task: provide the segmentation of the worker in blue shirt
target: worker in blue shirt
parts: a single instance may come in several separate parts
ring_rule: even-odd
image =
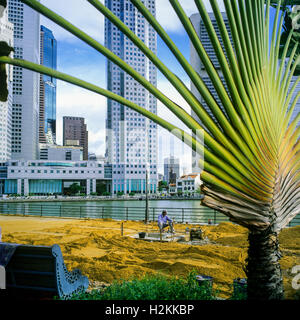
[[[158,226],[161,232],[163,232],[163,229],[169,226],[170,228],[171,233],[174,233],[173,222],[174,221],[167,216],[167,211],[165,210],[163,210],[161,215],[159,215],[158,220]]]

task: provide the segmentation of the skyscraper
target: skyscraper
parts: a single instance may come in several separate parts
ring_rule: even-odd
[[[85,119],[80,117],[63,116],[63,145],[65,146],[69,146],[82,147],[83,149],[83,160],[88,160],[88,135],[87,126],[85,123]]]
[[[180,163],[179,159],[171,155],[169,158],[165,158],[164,161],[164,181],[166,181],[169,183],[176,183],[176,178],[177,180],[180,176]]]
[[[292,116],[291,121],[293,121],[300,112],[300,99],[298,99],[298,102],[296,104],[295,109]],[[296,88],[292,96],[291,102],[290,105],[291,105],[296,97],[300,90],[300,82],[297,83]],[[292,79],[290,87],[291,89],[293,85],[294,85],[298,77],[297,76],[293,76]],[[299,121],[298,123],[298,127],[300,125]]]
[[[42,143],[52,144],[56,144],[56,79],[50,76],[44,75],[40,75],[40,85],[39,128],[39,142]],[[57,69],[57,44],[56,40],[53,35],[52,31],[45,27],[41,25],[40,36],[40,63],[45,66],[53,69]]]
[[[146,192],[146,171],[149,170],[149,191],[155,193],[158,180],[157,163],[157,125],[136,112],[111,100],[108,100],[106,126],[106,142],[107,146],[106,153],[109,162],[113,164],[113,193],[122,192],[126,193],[133,192]],[[105,25],[105,46],[120,57],[154,85],[157,86],[157,73],[156,68],[133,43],[106,18]],[[118,94],[152,112],[157,114],[157,101],[151,94],[131,77],[114,64],[107,61],[107,89]],[[156,33],[129,0],[106,0],[105,5],[121,20],[155,53],[157,49]],[[143,0],[144,5],[156,16],[155,0]]]
[[[190,19],[202,43],[202,44],[219,75],[221,80],[223,83],[226,90],[227,88],[223,74],[216,54],[212,45],[208,34],[204,24],[199,13],[191,15]],[[191,44],[190,54],[191,60],[191,64],[195,70],[199,73],[203,81],[206,85],[215,99],[218,104],[223,108],[221,101],[213,84],[210,79],[210,78],[195,49],[192,43]],[[194,151],[192,153],[192,167],[193,173],[200,173],[201,169],[198,164],[200,156]],[[191,89],[193,93],[199,100],[210,115],[214,118],[210,110],[202,97],[192,82]],[[218,25],[213,13],[209,13],[209,15],[215,30],[218,38],[223,48],[224,48],[223,43]],[[233,43],[228,19],[227,18],[226,13],[223,12],[222,14],[231,42]],[[192,110],[192,116],[199,121],[197,116]]]
[[[38,134],[39,112],[39,74],[33,72],[19,67],[13,67],[13,93],[12,116],[12,159],[23,159],[27,160],[38,159]],[[18,0],[8,0],[8,13],[9,21],[14,24],[14,57],[31,61],[38,64],[40,63],[40,17],[38,13]]]
[[[300,111],[300,99],[298,99],[297,103],[296,103],[294,111],[290,120],[290,123],[294,120],[299,113]],[[294,91],[291,98],[289,107],[290,106],[292,105],[296,97],[300,90],[300,82],[298,82]],[[291,82],[289,87],[288,96],[290,92],[290,90],[295,84],[297,80],[298,76],[294,76],[291,78]],[[285,68],[284,73],[285,71],[289,61],[289,58],[285,60]],[[299,127],[299,123],[298,121],[298,125]],[[281,61],[280,62],[281,64]]]
[[[11,155],[11,141],[12,119],[12,84],[13,76],[12,78],[13,67],[8,65],[7,66],[7,76],[8,74],[7,81],[8,89],[9,93],[7,102],[0,102],[0,161],[5,161],[10,159]],[[2,18],[0,15],[0,41],[4,41],[8,43],[12,48],[13,44],[13,24],[8,21],[8,14],[6,9],[3,13]]]

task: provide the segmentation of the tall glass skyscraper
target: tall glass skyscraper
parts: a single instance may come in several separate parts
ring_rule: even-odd
[[[13,80],[12,91],[13,95],[12,108],[12,159],[18,159],[31,160],[38,159],[39,154],[38,135],[39,111],[39,74],[33,72],[19,67],[13,67]],[[18,0],[8,0],[8,16],[9,20],[14,26],[14,57],[27,60],[39,64],[40,60],[40,14]]]
[[[227,89],[225,79],[222,73],[222,70],[206,29],[204,24],[199,13],[191,15],[190,19],[202,43],[202,44],[219,75],[222,82],[223,82],[225,89]],[[199,73],[202,79],[218,104],[223,108],[222,103],[214,86],[207,72],[192,43],[190,44],[191,50],[190,56],[191,58],[191,64],[195,70]],[[191,85],[191,89],[193,93],[198,99],[213,119],[214,117],[211,111],[193,83]],[[192,167],[193,173],[200,173],[201,169],[198,164],[201,157],[194,151],[192,153]],[[218,25],[213,13],[209,13],[210,18],[218,38],[224,49],[223,43]],[[226,13],[222,12],[223,19],[232,44],[233,42],[228,19]],[[192,110],[192,116],[199,121],[200,121],[195,113]]]
[[[122,192],[126,193],[135,192],[145,193],[146,188],[146,171],[149,170],[149,191],[155,193],[158,181],[157,164],[157,125],[138,113],[112,100],[108,100],[106,126],[106,143],[107,147],[106,152],[107,159],[113,166],[113,193]],[[105,46],[120,57],[155,86],[157,85],[157,73],[156,68],[133,43],[106,18],[105,25]],[[107,66],[107,84],[108,90],[120,95],[146,109],[157,114],[157,100],[150,93],[131,77],[114,64],[108,61]],[[120,19],[156,54],[157,46],[156,34],[152,28],[129,0],[106,0],[105,5]],[[142,1],[155,17],[155,0],[144,0]]]
[[[39,142],[42,143],[52,144],[56,144],[56,79],[52,77],[45,75],[40,75],[40,95],[39,130]],[[53,35],[52,31],[45,27],[46,26],[41,26],[40,35],[40,63],[45,66],[53,69],[57,69],[57,42]]]

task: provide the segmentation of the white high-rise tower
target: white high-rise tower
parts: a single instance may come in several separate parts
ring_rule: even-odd
[[[13,93],[12,116],[12,158],[28,160],[38,159],[38,138],[39,116],[39,74],[19,67],[14,67],[13,76]],[[24,59],[39,64],[40,58],[40,18],[39,14],[18,0],[8,0],[8,17],[10,22],[14,24],[14,57]]]
[[[8,96],[7,102],[0,102],[0,161],[5,161],[10,159],[11,155],[11,141],[12,119],[12,77],[13,67],[8,65],[7,66],[7,82],[9,95]],[[0,13],[0,41],[3,41],[9,44],[9,46],[13,47],[13,24],[8,21],[7,8],[4,12]]]
[[[144,193],[146,189],[146,171],[149,170],[149,191],[155,193],[158,180],[157,165],[157,125],[136,112],[114,101],[108,100],[106,127],[106,141],[107,145],[106,154],[108,160],[113,166],[113,193],[121,192],[128,193],[133,192]],[[157,85],[157,73],[156,68],[133,43],[106,18],[105,25],[105,46],[120,57],[154,85]],[[107,66],[107,89],[118,94],[152,112],[157,114],[157,100],[152,95],[131,77],[114,64],[108,61]],[[106,0],[105,5],[129,27],[155,54],[157,47],[156,33],[129,0]],[[155,0],[143,0],[145,5],[155,17]]]

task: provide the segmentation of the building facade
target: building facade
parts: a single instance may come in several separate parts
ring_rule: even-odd
[[[291,121],[293,121],[300,112],[300,100],[298,96],[298,100],[296,104],[295,109],[292,116]],[[295,99],[297,95],[300,91],[300,82],[298,82],[298,83],[292,97],[290,105],[292,105],[292,104]],[[294,76],[292,79],[290,87],[292,88],[293,86],[296,82],[298,77]],[[298,120],[298,125],[296,126],[299,126],[300,122]]]
[[[216,54],[212,45],[208,34],[204,24],[199,13],[191,15],[190,19],[202,43],[202,44],[219,75],[221,80],[223,83],[226,90],[227,88],[223,74]],[[198,72],[202,79],[205,84],[212,94],[216,101],[219,106],[223,109],[221,101],[216,90],[213,85],[207,72],[192,43],[190,45],[190,59],[192,67]],[[191,85],[191,90],[198,99],[202,104],[207,111],[210,116],[214,119],[214,117],[203,98],[200,94],[192,82]],[[199,163],[200,157],[194,150],[192,153],[192,171],[195,172],[200,173],[202,169],[199,167]],[[213,13],[208,13],[212,22],[218,38],[223,48],[224,48],[223,42],[221,36],[216,20]],[[230,28],[229,22],[225,13],[223,11],[222,15],[232,44],[233,43]],[[196,114],[192,110],[192,115],[198,122],[199,120]]]
[[[12,121],[12,159],[38,159],[39,150],[38,143],[39,109],[39,74],[19,67],[13,67],[13,82]],[[27,60],[39,64],[40,62],[40,17],[38,13],[18,0],[8,0],[8,17],[10,22],[14,24],[14,57]]]
[[[164,181],[166,181],[171,184],[177,183],[176,182],[176,178],[177,180],[180,176],[180,163],[179,159],[174,157],[175,156],[170,156],[169,158],[165,158],[164,161]]]
[[[8,93],[9,91],[7,102],[0,102],[0,161],[5,161],[11,159],[11,150],[12,128],[12,92],[13,70],[13,66],[7,65],[6,67],[7,79]],[[13,24],[8,21],[8,13],[7,9],[2,12],[2,16],[0,16],[0,41],[4,41],[13,47]]]
[[[187,195],[195,194],[199,189],[201,185],[200,174],[194,173],[196,174],[190,174],[181,176],[176,182],[176,192],[180,194],[189,194]]]
[[[40,75],[40,79],[39,120],[39,143],[56,144],[56,89],[57,83],[56,79],[50,76],[46,75]],[[45,27],[41,25],[40,34],[40,64],[42,65],[57,70],[57,42],[53,35],[52,31]]]
[[[107,192],[111,192],[111,167],[102,161],[47,161],[37,160],[33,161],[11,160],[0,164],[0,195],[4,194],[9,195],[13,194],[26,195],[37,195],[64,194],[73,182],[82,186],[82,191],[88,195],[97,191],[97,183],[106,183]]]
[[[81,147],[77,147],[69,146],[71,147],[64,146],[41,144],[40,145],[40,160],[57,160],[62,161],[66,160],[75,161],[82,161],[83,159],[83,148]]]
[[[82,147],[83,149],[83,160],[88,160],[88,135],[87,126],[85,123],[85,119],[80,117],[63,116],[63,145],[65,146],[69,146]]]
[[[295,100],[300,91],[300,82],[298,81],[294,90],[293,94],[292,94],[289,106],[291,106]],[[298,96],[298,99],[294,109],[294,111],[290,120],[290,123],[294,120],[299,113],[300,111],[300,100]],[[288,97],[291,89],[293,88],[299,77],[300,76],[294,76],[291,78],[290,87],[289,85]],[[286,68],[289,62],[289,59],[286,59],[285,62],[285,66],[284,73],[286,70]],[[299,121],[298,124],[297,126],[299,126]],[[281,63],[282,59],[280,62]]]
[[[156,192],[158,180],[157,163],[157,125],[138,113],[112,100],[108,100],[106,126],[106,157],[113,166],[113,193],[121,192],[128,193],[132,192],[145,193],[146,187],[146,172],[149,171],[149,192]],[[157,73],[156,68],[133,43],[106,18],[105,23],[105,46],[127,63],[155,86],[157,85]],[[107,89],[127,99],[156,114],[157,110],[157,101],[149,92],[112,62],[107,61]],[[156,54],[157,48],[156,34],[153,29],[146,21],[129,0],[106,0],[105,5],[120,19]],[[155,0],[144,0],[142,1],[155,17],[156,8]]]

